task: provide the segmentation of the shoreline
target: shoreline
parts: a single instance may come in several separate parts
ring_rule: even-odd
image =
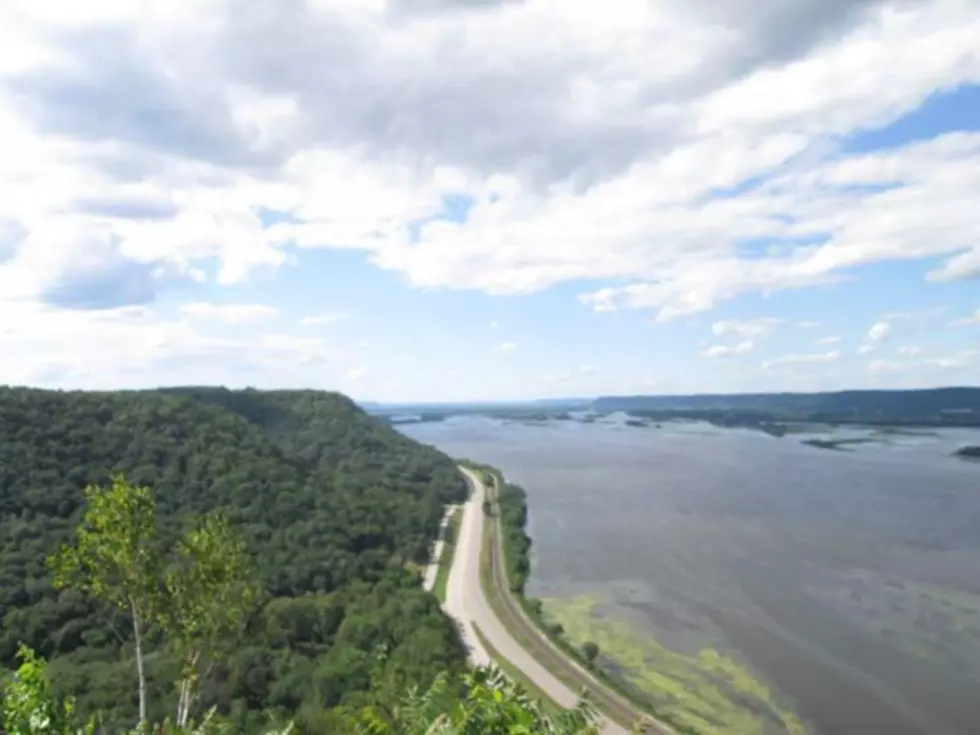
[[[511,664],[516,666],[541,689],[549,690],[542,680],[550,681],[550,687],[567,696],[572,691],[581,692],[604,716],[603,733],[624,733],[635,724],[642,723],[643,732],[671,735],[676,731],[621,693],[597,671],[588,669],[576,651],[566,644],[562,646],[552,639],[542,622],[534,617],[526,607],[523,591],[522,561],[508,556],[506,538],[510,538],[512,548],[517,537],[524,539],[522,554],[525,559],[530,543],[521,526],[520,534],[513,533],[517,522],[526,520],[526,512],[508,503],[524,493],[514,486],[507,486],[497,469],[470,462],[459,465],[478,493],[486,491],[491,514],[483,528],[482,561],[480,573],[481,596],[487,598],[498,628],[502,627],[510,645],[518,645],[519,651],[502,652]],[[519,493],[498,493],[499,487],[514,489]],[[536,676],[521,660],[534,669]],[[582,696],[572,694],[573,701]],[[519,574],[517,579],[511,578],[513,573]],[[566,704],[557,697],[553,697],[561,704]]]

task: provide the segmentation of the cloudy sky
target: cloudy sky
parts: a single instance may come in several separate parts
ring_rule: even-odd
[[[93,388],[213,383],[237,386],[330,388],[377,400],[516,398],[610,393],[793,390],[980,384],[980,2],[976,0],[657,0],[62,0],[3,0],[0,17],[0,383]]]

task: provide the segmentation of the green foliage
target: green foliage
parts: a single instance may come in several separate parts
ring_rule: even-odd
[[[590,735],[598,732],[596,725],[597,713],[591,705],[583,701],[574,709],[552,717],[544,712],[539,701],[527,695],[521,686],[514,683],[497,669],[478,669],[464,676],[458,687],[453,686],[449,677],[441,674],[425,692],[415,686],[386,710],[376,707],[367,707],[354,722],[355,731],[363,735]]]
[[[452,626],[407,567],[424,563],[447,504],[463,499],[466,489],[451,459],[411,441],[337,394],[310,391],[270,392],[205,389],[112,393],[56,392],[0,387],[0,667],[14,667],[20,641],[48,660],[53,691],[74,694],[81,714],[99,714],[111,730],[134,721],[138,700],[133,682],[133,614],[72,586],[59,590],[45,559],[71,540],[73,529],[84,525],[87,486],[108,484],[120,472],[138,487],[151,486],[157,510],[156,538],[147,545],[155,555],[175,547],[191,521],[218,510],[245,545],[263,587],[255,614],[243,618],[248,642],[200,673],[198,711],[213,708],[237,732],[263,732],[269,721],[326,722],[335,703],[361,706],[373,700],[372,681],[429,683],[440,670],[461,671],[464,659]],[[148,720],[159,722],[174,708],[173,682],[181,678],[181,653],[163,644],[164,628],[156,621],[145,629]],[[379,641],[389,648],[384,661],[373,657]],[[349,677],[340,675],[344,663],[357,663]]]
[[[94,720],[79,726],[72,698],[61,698],[53,693],[48,679],[46,663],[28,648],[22,646],[18,653],[21,663],[0,699],[0,722],[6,735],[94,735],[96,728]],[[183,727],[176,726],[167,721],[157,726],[139,726],[129,735],[223,735],[233,732],[227,723],[220,723],[213,708],[205,716],[200,724]],[[265,735],[289,735],[293,729],[291,724],[280,730],[270,731]]]
[[[89,593],[131,614],[137,663],[140,723],[146,720],[146,689],[140,627],[154,619],[159,609],[156,591],[159,572],[159,560],[151,545],[156,541],[156,509],[148,488],[129,485],[120,474],[112,476],[111,484],[107,489],[91,485],[84,490],[87,507],[81,523],[75,532],[75,545],[63,545],[48,561],[54,572],[54,586],[58,588],[73,587]]]
[[[415,684],[392,695],[384,701],[328,715],[307,711],[303,713],[307,732],[367,735],[597,735],[598,713],[588,702],[582,702],[575,708],[553,716],[546,713],[540,703],[497,669],[477,669],[459,677],[443,671],[425,690]],[[44,663],[25,647],[21,652],[22,663],[0,701],[0,719],[7,735],[95,735],[94,721],[82,726],[77,725],[72,699],[59,699],[50,689]],[[128,735],[229,735],[236,729],[210,709],[200,724],[179,725],[166,721],[159,725],[138,727]],[[269,731],[265,735],[290,735],[295,728],[291,725]]]
[[[50,562],[54,575],[53,583],[56,588],[74,587],[94,595],[125,611],[135,609],[144,619],[151,615],[158,569],[152,547],[156,537],[156,510],[148,488],[129,485],[121,475],[115,474],[108,489],[93,485],[85,488],[84,495],[87,508],[81,523],[75,531],[75,544],[62,546]]]
[[[499,509],[505,560],[512,591],[516,594],[522,595],[530,572],[530,554],[531,540],[526,531],[527,512],[526,493],[521,487],[504,482],[497,474],[498,491],[497,502]]]
[[[74,700],[70,698],[59,698],[53,694],[44,662],[38,659],[33,651],[21,645],[17,655],[21,663],[3,692],[3,700],[0,709],[0,722],[6,735],[91,735],[95,730],[93,721],[80,726],[76,717]]]
[[[203,667],[210,666],[227,657],[244,632],[244,625],[260,594],[254,582],[255,576],[244,545],[222,514],[214,513],[204,517],[198,526],[188,530],[177,546],[177,562],[165,574],[166,604],[162,607],[161,618],[164,629],[179,654],[181,663],[177,725],[186,726]]]
[[[599,655],[599,647],[594,641],[587,641],[582,644],[581,649],[582,657],[590,667],[594,665]]]
[[[957,449],[954,453],[955,456],[968,459],[980,459],[980,446],[964,446]]]

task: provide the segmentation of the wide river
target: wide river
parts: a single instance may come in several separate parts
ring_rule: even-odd
[[[493,464],[528,492],[534,567],[527,594],[544,599],[546,609],[573,640],[595,639],[603,653],[602,661],[671,712],[684,713],[693,731],[728,733],[818,733],[825,735],[973,735],[980,733],[980,464],[952,458],[950,452],[961,444],[980,444],[980,432],[947,430],[909,434],[873,435],[882,441],[849,445],[844,452],[803,445],[801,434],[775,438],[758,431],[720,429],[702,424],[667,424],[638,428],[616,421],[589,423],[573,420],[532,423],[457,416],[446,421],[398,426],[406,434],[451,454]]]

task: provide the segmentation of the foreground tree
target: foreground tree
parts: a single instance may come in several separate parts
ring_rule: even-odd
[[[599,647],[595,642],[587,641],[581,646],[581,652],[584,659],[590,668],[594,666],[600,651]]]
[[[414,687],[387,712],[371,707],[362,712],[354,726],[355,731],[363,735],[594,735],[598,734],[596,710],[584,700],[575,708],[553,717],[544,712],[539,701],[527,695],[523,688],[510,680],[498,669],[476,669],[464,677],[462,684],[464,691],[460,694],[445,675],[438,677],[431,687],[423,692]]]
[[[138,680],[140,724],[145,724],[147,717],[146,686],[142,645],[142,628],[157,616],[159,602],[158,587],[159,561],[152,548],[156,535],[155,505],[147,488],[131,485],[120,475],[115,475],[108,488],[89,486],[84,492],[88,507],[76,532],[74,544],[63,546],[49,562],[54,574],[54,585],[59,588],[75,586],[129,613],[132,619]]]
[[[95,735],[96,727],[93,720],[79,725],[72,697],[60,698],[54,695],[48,678],[46,662],[38,658],[32,650],[22,646],[17,655],[21,663],[0,697],[0,732],[10,735]],[[149,729],[143,724],[127,735],[195,735],[232,735],[232,729],[227,725],[218,721],[212,708],[205,716],[199,725],[188,727],[176,727],[167,722]],[[290,735],[294,728],[290,723],[285,728],[271,731],[265,735]],[[105,731],[99,726],[99,732]]]
[[[90,735],[95,731],[94,723],[79,725],[75,713],[74,700],[70,698],[58,698],[53,694],[47,674],[45,662],[37,658],[34,652],[22,645],[18,652],[19,666],[12,678],[6,685],[0,705],[0,731],[12,735]]]
[[[177,562],[166,574],[167,603],[161,614],[163,627],[172,638],[181,660],[176,723],[180,728],[186,726],[201,677],[217,662],[229,654],[233,645],[240,641],[249,614],[254,608],[259,595],[259,591],[244,543],[235,533],[223,515],[213,514],[204,518],[198,526],[187,532],[177,547]]]

